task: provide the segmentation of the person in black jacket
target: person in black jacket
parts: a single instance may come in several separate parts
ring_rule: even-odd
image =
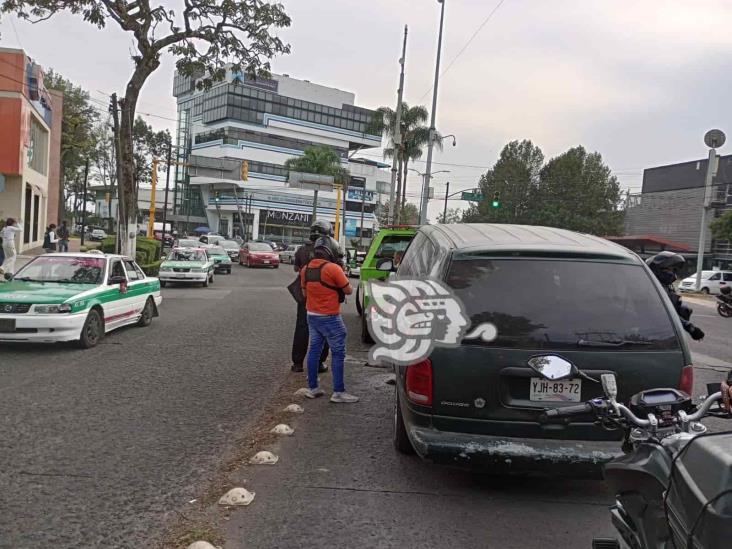
[[[685,259],[679,254],[667,251],[663,251],[647,259],[646,262],[654,274],[666,291],[680,319],[683,327],[691,336],[695,340],[700,340],[704,338],[705,334],[702,330],[689,321],[693,311],[682,300],[673,287],[673,283],[677,278],[676,272],[683,267],[685,263]]]
[[[305,359],[307,354],[309,341],[309,331],[307,319],[307,312],[304,303],[297,303],[297,315],[292,347],[292,364],[291,371],[296,372],[303,372]],[[314,242],[322,236],[332,236],[333,232],[330,223],[323,221],[316,221],[310,228],[309,242],[304,244],[296,251],[293,262],[295,272],[299,273],[314,257]],[[325,363],[330,349],[326,343],[321,354],[319,373],[327,372],[328,368]]]

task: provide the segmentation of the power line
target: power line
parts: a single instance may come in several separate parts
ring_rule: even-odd
[[[506,0],[500,0],[498,3],[483,21],[453,59],[449,63],[446,68],[442,72],[440,77],[443,77],[450,69],[457,60],[466,50],[496,12],[503,4]],[[433,87],[429,87],[431,88],[419,99],[420,104],[429,94],[432,91]]]

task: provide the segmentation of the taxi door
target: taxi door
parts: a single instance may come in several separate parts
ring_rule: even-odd
[[[109,274],[107,280],[108,289],[105,293],[105,297],[103,306],[105,317],[105,327],[107,330],[112,329],[127,321],[135,314],[131,302],[128,298],[129,282],[123,262],[121,258],[112,258],[110,262]]]
[[[129,308],[132,312],[132,316],[136,317],[140,315],[145,305],[149,293],[144,273],[137,267],[133,261],[126,259],[123,261],[128,281],[126,299]]]

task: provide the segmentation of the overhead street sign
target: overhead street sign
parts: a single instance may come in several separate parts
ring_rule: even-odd
[[[473,202],[478,202],[482,201],[484,197],[482,193],[469,191],[470,192],[462,192],[461,196],[461,200]]]

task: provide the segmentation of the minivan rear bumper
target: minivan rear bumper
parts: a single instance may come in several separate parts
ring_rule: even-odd
[[[620,441],[586,441],[503,437],[449,432],[411,425],[407,427],[409,437],[415,450],[420,457],[436,463],[483,469],[501,473],[522,472],[533,472],[581,478],[602,478],[602,465],[608,461],[622,455]]]

